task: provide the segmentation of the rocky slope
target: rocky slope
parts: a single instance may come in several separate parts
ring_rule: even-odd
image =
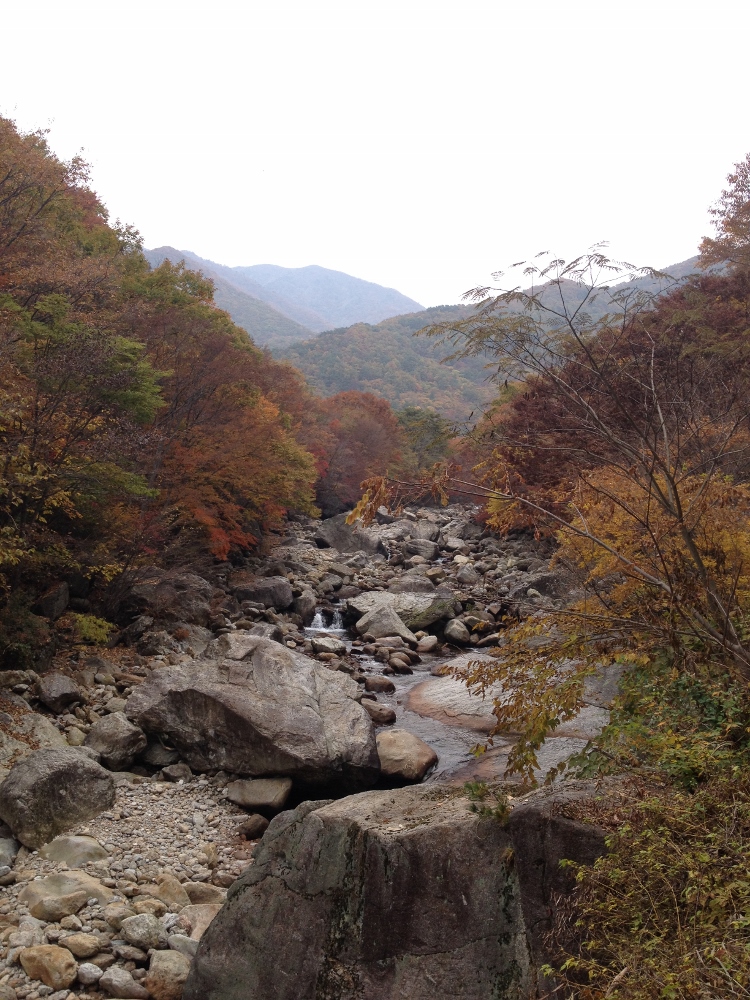
[[[523,885],[488,860],[478,867],[467,831],[480,821],[463,798],[464,781],[501,775],[507,740],[477,762],[469,750],[492,724],[491,707],[444,673],[455,656],[480,656],[499,639],[504,614],[527,614],[567,599],[575,582],[549,564],[550,549],[524,535],[498,540],[475,522],[473,508],[456,506],[386,515],[370,529],[350,528],[342,516],[321,523],[298,517],[264,557],[196,571],[152,568],[138,575],[123,606],[122,631],[103,654],[60,653],[46,672],[0,672],[0,849],[0,999],[138,997],[173,1000],[185,997],[422,997],[422,974],[449,991],[484,954],[468,999],[507,979],[509,996],[534,996],[538,958],[529,906]],[[545,768],[565,758],[606,721],[607,684],[592,691],[589,708],[542,749]],[[456,901],[429,897],[441,863],[456,871],[455,893],[470,901],[465,943],[443,947]],[[268,987],[268,970],[280,946],[271,931],[278,917],[301,944],[290,986]],[[402,953],[389,942],[388,913],[417,911],[425,911],[425,933]],[[268,891],[281,858],[294,856],[295,884],[287,904]],[[308,927],[295,894],[326,877],[330,882]],[[499,926],[486,899],[504,888],[514,897]],[[411,860],[407,883],[383,874],[403,850]],[[360,893],[365,910],[330,910],[342,891]],[[355,855],[336,856],[345,829],[357,833]],[[511,834],[485,825],[493,857]],[[64,611],[66,594],[52,586],[48,611]],[[343,923],[359,928],[345,949],[339,940]],[[201,947],[197,943],[218,912],[222,916]],[[490,938],[468,931],[485,920]],[[380,851],[381,876],[367,874]],[[297,952],[287,953],[283,964],[293,970]],[[252,845],[262,837],[260,852],[252,865]],[[536,853],[547,849],[525,834]],[[215,971],[231,960],[232,975]],[[228,886],[233,900],[221,909]]]

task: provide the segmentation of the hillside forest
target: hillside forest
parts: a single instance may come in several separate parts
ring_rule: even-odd
[[[424,414],[396,414],[385,400],[356,390],[318,397],[295,368],[263,351],[214,303],[212,281],[178,263],[150,267],[135,230],[110,224],[106,210],[89,186],[85,162],[62,162],[50,150],[42,133],[21,134],[10,120],[0,118],[0,438],[3,464],[0,479],[0,658],[17,666],[50,640],[46,623],[30,610],[49,579],[68,579],[77,609],[62,622],[73,636],[101,635],[128,575],[157,554],[168,563],[230,560],[253,548],[290,511],[333,514],[351,505],[359,495],[359,482],[375,473],[415,471],[425,447]],[[447,422],[431,415],[444,450]]]

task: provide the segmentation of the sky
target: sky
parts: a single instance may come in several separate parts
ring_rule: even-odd
[[[398,289],[426,306],[456,302],[466,289],[488,281],[492,272],[546,249],[568,258],[605,239],[613,256],[641,265],[664,266],[691,256],[710,227],[708,208],[721,192],[728,170],[750,150],[747,61],[750,4],[739,2],[488,0],[288,0],[198,3],[193,0],[26,1],[0,10],[4,39],[0,64],[0,111],[26,130],[48,128],[50,146],[64,159],[82,151],[91,166],[92,184],[114,218],[135,225],[149,248],[167,244],[228,265],[268,263],[297,267],[315,263]]]

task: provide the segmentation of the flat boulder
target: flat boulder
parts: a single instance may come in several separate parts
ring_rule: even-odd
[[[344,553],[362,551],[372,554],[382,550],[382,544],[377,531],[364,528],[357,523],[350,525],[346,523],[347,514],[343,513],[322,521],[314,537],[315,544],[322,548],[332,548]]]
[[[71,870],[31,881],[26,884],[19,895],[19,902],[25,904],[31,912],[41,901],[53,899],[68,899],[77,895],[85,895],[82,905],[90,898],[96,898],[101,905],[109,904],[115,897],[115,893],[106,887],[98,880],[82,871]]]
[[[323,997],[368,997],[382,999],[445,997],[480,1000],[499,995],[516,1000],[532,995],[530,971],[516,877],[512,867],[498,862],[510,848],[508,833],[500,823],[471,811],[471,804],[458,790],[435,785],[364,793],[327,804],[308,802],[274,819],[257,850],[255,864],[231,886],[226,903],[203,935],[185,985],[183,1000],[312,1000]]]
[[[64,835],[54,839],[40,849],[40,856],[47,860],[64,863],[70,868],[74,868],[107,858],[110,854],[95,838],[83,835]]]
[[[14,767],[0,786],[0,817],[26,847],[37,849],[65,831],[111,807],[115,800],[115,784],[111,774],[82,751],[72,747],[62,747],[34,751]]]
[[[378,607],[389,606],[412,632],[427,629],[431,625],[443,618],[453,614],[454,597],[444,596],[438,592],[425,594],[412,592],[398,593],[376,591],[362,594],[347,601],[347,610],[350,615],[356,615],[360,618]]]
[[[421,781],[432,767],[438,763],[438,756],[432,747],[415,735],[404,730],[393,729],[379,732],[376,737],[382,776],[393,781],[413,783]]]
[[[290,607],[294,600],[292,587],[287,578],[282,576],[270,576],[268,577],[258,577],[232,589],[234,596],[240,601],[251,601],[262,605],[267,608],[273,608],[284,610]]]
[[[290,777],[312,785],[336,784],[351,789],[370,786],[377,778],[379,766],[372,723],[357,700],[358,686],[351,678],[277,643],[237,630],[210,644],[211,657],[157,670],[128,698],[127,715],[144,730],[165,736],[194,771],[222,770],[244,776]]]

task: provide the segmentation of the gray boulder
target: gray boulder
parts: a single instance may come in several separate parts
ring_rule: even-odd
[[[520,1000],[531,995],[531,977],[517,881],[512,865],[498,862],[510,848],[509,834],[498,821],[481,817],[470,810],[470,803],[455,789],[432,785],[360,794],[329,804],[309,802],[273,820],[256,854],[256,862],[230,889],[227,902],[201,939],[183,994],[183,1000],[318,1000],[324,998],[391,1000],[443,997],[484,1000],[491,996]]]
[[[0,781],[8,775],[12,767],[38,749],[69,746],[66,739],[49,719],[30,710],[27,702],[12,693],[0,692]]]
[[[382,776],[396,782],[417,782],[422,780],[430,769],[438,763],[438,756],[434,749],[414,734],[404,730],[394,729],[377,733],[377,746],[380,759]]]
[[[292,781],[288,778],[270,778],[266,779],[241,779],[229,783],[226,788],[227,799],[232,802],[253,812],[273,815],[283,809],[292,789]]]
[[[306,589],[293,601],[293,611],[301,617],[305,625],[309,625],[314,619],[317,603],[317,597],[315,593],[312,589]]]
[[[363,528],[359,524],[349,525],[346,522],[347,513],[343,513],[322,522],[315,535],[314,540],[320,548],[334,548],[341,552],[352,552],[363,551],[373,554],[382,550],[382,544],[377,531]]]
[[[37,696],[42,703],[54,713],[62,713],[71,705],[82,700],[81,691],[72,679],[63,673],[54,672],[41,675],[36,685]]]
[[[259,577],[234,588],[232,593],[240,601],[251,601],[262,605],[267,608],[273,608],[284,610],[292,605],[294,599],[291,585],[286,577],[278,576]]]
[[[211,614],[210,604],[213,588],[210,583],[195,573],[176,570],[165,570],[154,567],[141,572],[132,587],[126,603],[127,609],[132,613],[151,616],[156,620],[166,620],[207,625]]]
[[[136,756],[147,747],[147,739],[145,733],[131,722],[122,712],[114,712],[94,723],[86,737],[85,744],[98,752],[102,765],[112,771],[125,771],[133,762]]]
[[[479,574],[471,564],[464,564],[459,570],[456,576],[457,581],[461,584],[469,586],[473,585],[479,582],[481,578]]]
[[[436,559],[439,553],[438,545],[434,542],[420,538],[413,538],[404,544],[405,551],[411,554],[420,556],[429,561]]]
[[[410,644],[416,644],[417,640],[415,635],[408,629],[394,609],[385,603],[375,607],[359,619],[356,624],[356,630],[361,636],[368,633],[377,639],[389,636],[399,636]]]
[[[80,750],[71,747],[37,750],[16,765],[0,786],[0,817],[26,847],[37,849],[61,833],[96,815],[112,806],[115,800],[115,785],[112,775]]]
[[[68,606],[70,594],[67,582],[60,582],[52,586],[39,598],[33,608],[34,611],[43,616],[54,620],[60,617]]]
[[[465,645],[469,643],[471,638],[470,633],[464,623],[457,619],[453,619],[446,624],[444,631],[445,638],[449,641],[461,645]]]
[[[163,734],[195,771],[221,770],[247,776],[288,776],[316,786],[332,782],[347,788],[365,788],[376,780],[379,766],[371,721],[356,699],[359,687],[352,679],[286,647],[240,630],[222,637],[210,645],[215,659],[194,660],[179,666],[161,668],[134,691],[128,701],[127,715],[147,732]]]
[[[439,535],[439,528],[437,524],[426,519],[420,519],[413,526],[411,532],[413,538],[418,539],[424,539],[433,542],[437,542]]]
[[[435,586],[427,577],[420,575],[405,574],[401,577],[394,580],[389,583],[389,592],[394,593],[418,593],[435,594]]]
[[[433,594],[380,592],[369,592],[347,600],[347,612],[360,618],[379,606],[389,606],[412,632],[420,630],[427,630],[429,626],[442,619],[453,615],[454,598],[437,592]]]

